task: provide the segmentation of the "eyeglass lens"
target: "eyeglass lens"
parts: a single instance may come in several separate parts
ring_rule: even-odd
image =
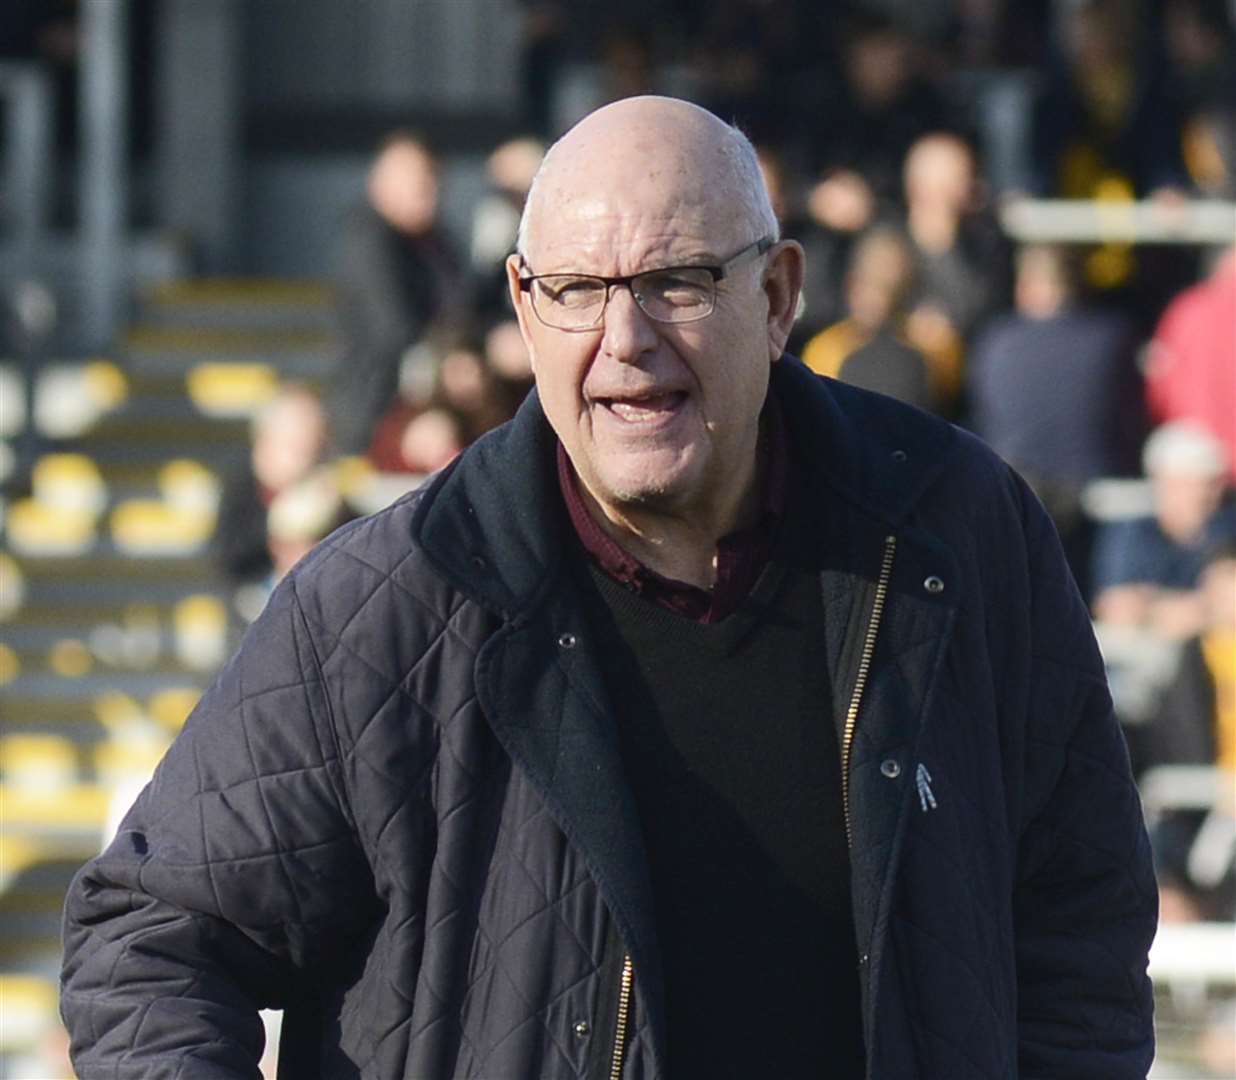
[[[649,317],[662,322],[684,322],[701,318],[711,313],[715,299],[715,283],[709,271],[700,267],[653,271],[633,277],[630,287],[635,300]],[[609,287],[602,279],[579,275],[548,275],[534,280],[532,291],[533,304],[538,316],[549,325],[565,329],[590,327],[599,323],[608,297]]]

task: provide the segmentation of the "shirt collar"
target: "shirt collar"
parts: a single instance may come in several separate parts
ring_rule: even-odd
[[[773,395],[768,396],[761,418],[760,451],[761,472],[758,479],[761,511],[753,526],[728,534],[717,543],[717,577],[711,590],[665,577],[641,563],[600,527],[589,511],[579,488],[579,480],[564,448],[559,440],[556,450],[559,487],[575,532],[592,562],[613,580],[661,606],[701,623],[718,622],[737,608],[746,597],[770,555],[777,527],[784,514],[789,478],[789,440],[780,406]]]

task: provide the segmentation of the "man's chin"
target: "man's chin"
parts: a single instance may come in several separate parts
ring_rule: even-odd
[[[617,471],[610,475],[599,477],[602,499],[617,509],[629,509],[645,512],[672,511],[690,497],[692,469],[681,464],[672,469]]]

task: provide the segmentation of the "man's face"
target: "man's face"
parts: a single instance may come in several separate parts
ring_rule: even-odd
[[[1225,489],[1225,478],[1221,475],[1209,475],[1177,469],[1162,469],[1151,476],[1155,502],[1155,513],[1161,527],[1167,534],[1180,542],[1191,543],[1199,536],[1210,518],[1220,506]]]
[[[679,514],[723,504],[751,475],[761,410],[770,374],[769,301],[763,286],[765,257],[740,263],[718,286],[715,310],[701,321],[675,325],[656,322],[642,311],[626,287],[611,289],[602,327],[583,332],[567,332],[544,326],[533,312],[529,295],[518,290],[519,260],[508,263],[520,326],[531,356],[541,403],[589,493],[608,511],[634,507]],[[716,265],[759,238],[736,207],[651,182],[632,189],[590,168],[591,187],[568,199],[556,198],[532,219],[525,273],[576,272],[615,277],[675,265]]]

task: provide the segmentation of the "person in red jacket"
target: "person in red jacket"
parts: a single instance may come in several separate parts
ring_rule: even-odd
[[[1236,246],[1230,247],[1217,259],[1209,278],[1179,294],[1166,309],[1155,330],[1146,377],[1147,403],[1153,418],[1158,424],[1174,420],[1194,420],[1207,428],[1226,445],[1230,477],[1236,482]]]

